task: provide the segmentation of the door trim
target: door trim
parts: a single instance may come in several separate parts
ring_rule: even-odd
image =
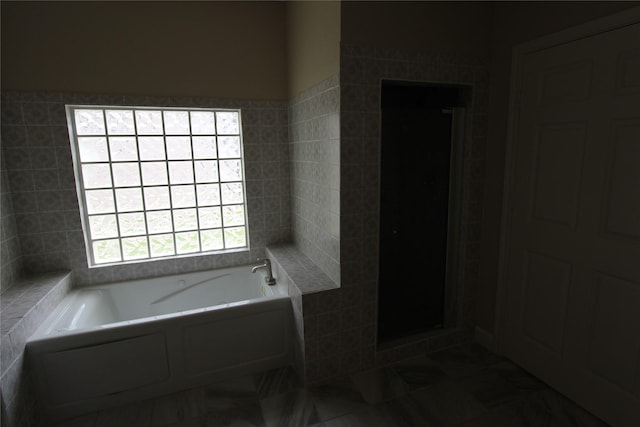
[[[463,151],[465,134],[467,130],[465,126],[467,115],[465,107],[454,107],[451,128],[451,141],[449,189],[448,223],[447,249],[445,283],[444,316],[444,330],[458,327],[463,324],[462,312],[460,303],[463,299],[462,291],[463,273],[461,251],[461,241],[463,217],[462,205],[463,195],[463,174],[464,160]]]
[[[510,91],[509,114],[507,125],[507,136],[505,152],[505,163],[503,185],[502,217],[499,244],[498,276],[496,298],[496,306],[494,326],[494,350],[499,354],[504,354],[505,350],[506,310],[507,312],[506,299],[507,291],[506,274],[509,263],[509,234],[512,220],[511,203],[513,196],[513,182],[512,177],[515,171],[516,159],[517,130],[519,125],[519,110],[522,88],[523,67],[525,56],[531,53],[607,32],[640,22],[640,7],[633,7],[625,11],[582,24],[574,27],[517,45],[512,49],[512,67]]]

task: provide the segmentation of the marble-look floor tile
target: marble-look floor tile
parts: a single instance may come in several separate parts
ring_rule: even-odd
[[[314,387],[313,386],[310,390],[319,418],[324,421],[351,413],[361,411],[367,409],[368,405],[363,398],[361,394],[352,382],[348,380]]]
[[[477,400],[488,408],[496,406],[521,398],[524,393],[494,371],[486,369],[455,380],[455,384],[469,393],[474,396]]]
[[[443,426],[454,425],[475,417],[486,412],[486,408],[472,395],[454,385],[452,382],[441,382],[429,388],[420,390],[410,394],[421,406],[424,411],[430,414],[430,419],[437,419]]]
[[[255,385],[252,377],[244,377],[209,385],[204,388],[204,405],[206,413],[206,425],[217,426],[232,426],[239,425],[255,427],[264,426],[264,421]]]
[[[201,425],[216,427],[264,427],[266,426],[260,405],[256,403],[257,405],[231,409],[223,412],[212,412],[207,414],[204,418],[205,422]]]
[[[481,363],[485,366],[487,366],[507,360],[505,357],[496,354],[483,346],[473,342],[459,346],[464,349],[468,352]]]
[[[152,400],[147,400],[141,402],[109,409],[98,412],[94,427],[130,426],[135,426],[146,427],[151,426],[152,414],[154,407]]]
[[[258,398],[262,399],[275,396],[279,394],[286,393],[296,389],[300,386],[300,382],[294,370],[290,367],[286,367],[284,368],[275,369],[254,375],[253,379],[257,390]]]
[[[445,425],[437,415],[430,411],[418,400],[411,395],[407,395],[399,398],[376,406],[381,415],[381,419],[386,425],[402,427],[408,426],[423,427],[440,427]]]
[[[205,417],[198,417],[200,418],[196,418],[187,420],[180,422],[168,424],[167,424],[162,427],[207,427],[209,426],[206,421]]]
[[[304,427],[320,422],[311,394],[306,390],[300,389],[286,393],[260,400],[260,404],[266,427]]]
[[[413,358],[393,365],[392,368],[402,379],[408,386],[410,390],[428,387],[448,377],[441,368],[440,369],[436,363],[424,356]]]
[[[153,400],[153,411],[151,421],[151,426],[156,427],[162,427],[169,424],[182,423],[205,416],[205,401],[204,388],[200,387],[159,397]]]
[[[558,419],[563,421],[568,425],[578,427],[605,427],[609,425],[598,418],[566,397],[560,394],[554,390],[549,388],[549,389],[529,393],[526,398],[529,404],[541,407],[552,414]]]
[[[515,401],[493,408],[488,412],[465,422],[459,425],[461,427],[576,427],[569,424],[543,409],[539,406],[523,400]]]
[[[55,425],[55,427],[93,427],[96,421],[97,413],[94,412],[90,414],[72,418],[61,423]]]
[[[504,405],[458,425],[460,427],[526,427],[524,426],[515,407]]]
[[[488,369],[496,372],[517,388],[521,390],[533,391],[536,390],[543,390],[548,388],[545,384],[515,364],[509,361],[504,361],[490,366]]]
[[[351,379],[362,395],[365,401],[370,404],[376,404],[397,398],[406,394],[408,390],[408,388],[392,368],[382,368],[362,372],[352,375]]]
[[[490,365],[503,361],[503,358],[492,353],[477,344],[470,344],[463,346],[459,346],[434,353],[429,354],[428,358],[434,361],[443,371],[452,376],[464,376],[478,371]]]
[[[238,378],[221,382],[210,384],[202,388],[206,411],[207,412],[224,410],[235,407],[240,407],[254,402],[258,400],[258,396],[256,386],[252,378],[248,376]]]
[[[363,410],[338,417],[309,427],[398,427],[396,423],[385,419],[376,408],[371,407]]]
[[[306,389],[302,388],[292,368],[275,370],[174,393],[154,399],[97,412],[63,422],[55,427],[109,427],[113,426],[152,427],[404,427],[411,426],[502,427],[606,427],[605,423],[509,361],[492,355],[478,346],[466,346],[437,353],[434,357],[420,357],[399,363],[392,367],[357,373],[349,378]]]

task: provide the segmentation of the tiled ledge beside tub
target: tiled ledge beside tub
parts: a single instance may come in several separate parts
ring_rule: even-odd
[[[311,336],[308,324],[305,332],[305,319],[310,323],[314,321],[309,319],[318,314],[316,293],[321,292],[328,297],[339,292],[339,286],[322,271],[315,263],[296,248],[294,244],[282,244],[284,245],[268,246],[265,251],[272,262],[275,276],[281,284],[286,284],[292,303],[294,318],[294,356],[295,368],[300,379],[309,384],[315,380],[314,375],[309,375],[310,365],[314,363],[314,356],[308,347],[309,343],[305,344],[305,337]]]
[[[1,342],[0,390],[2,395],[2,425],[22,425],[26,426],[34,424],[35,404],[32,394],[28,370],[23,369],[25,344],[27,339],[47,317],[55,307],[71,289],[71,273],[67,271],[59,271],[21,279],[0,296],[1,304],[0,312]]]

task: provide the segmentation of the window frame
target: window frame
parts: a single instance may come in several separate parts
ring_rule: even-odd
[[[77,195],[88,267],[92,268],[127,265],[137,263],[189,257],[250,251],[250,237],[242,119],[241,108],[218,108],[100,105],[66,104],[65,109],[72,155]],[[113,215],[116,225],[117,235],[113,237],[97,238],[92,237],[90,218],[101,214],[89,213],[87,190],[104,190],[111,191],[113,210],[104,215]],[[79,110],[101,110],[104,133],[78,135],[75,112]],[[82,166],[89,164],[108,164],[111,184],[107,187],[86,187]],[[107,160],[93,161],[83,161],[79,138],[92,138],[104,138]],[[133,127],[133,133],[121,134],[110,133],[106,111],[131,111]],[[149,134],[139,133],[136,111],[160,111],[162,134]],[[131,138],[135,140],[136,160],[113,160],[111,137]],[[114,178],[113,164],[136,163],[139,181],[138,185],[116,185]],[[141,159],[140,137],[158,137],[162,139],[162,145],[164,149],[163,160],[145,160]],[[120,224],[120,214],[142,213],[145,232],[131,236],[122,234]],[[167,134],[165,112],[187,112],[189,124],[189,133]],[[117,240],[120,260],[96,262],[94,242]],[[145,162],[162,163],[166,171],[166,182],[162,184],[145,185],[142,166]],[[121,210],[118,205],[117,189],[139,189],[141,208],[133,211]],[[194,134],[192,126],[192,112],[209,112],[214,114],[214,133]],[[145,188],[165,188],[169,196],[169,206],[161,209],[151,209],[147,207]],[[126,259],[123,240],[132,237],[146,237],[146,257]],[[167,143],[167,137],[187,137],[189,142],[190,158],[170,158]],[[161,211],[169,212],[171,227],[170,231],[155,233],[149,231],[148,213]],[[190,161],[193,174],[192,181],[185,183],[172,182],[170,162]],[[194,152],[194,137],[212,137],[214,141],[215,157],[197,158]],[[176,207],[173,203],[173,189],[180,185],[191,186],[195,201],[192,206]],[[198,182],[195,161],[216,161],[217,180]],[[173,254],[163,255],[152,255],[151,237],[171,234],[173,250]],[[196,223],[196,228],[185,230],[176,230],[175,211],[192,208]],[[220,133],[217,113],[237,113],[238,133]],[[238,157],[220,157],[219,141],[221,137],[237,137],[239,145]],[[239,168],[240,180],[222,180],[220,160],[236,160],[240,162]],[[211,185],[217,185],[217,204],[198,204],[198,185]],[[179,254],[177,239],[180,233],[193,233],[197,233],[197,250]],[[203,249],[202,231],[220,230],[222,242],[222,249]],[[226,183],[240,184],[242,195],[242,202],[224,203],[222,187]],[[244,212],[242,225],[225,225],[224,207],[241,206]],[[200,209],[211,208],[218,208],[220,225],[205,228],[201,226]],[[244,246],[227,247],[227,229],[244,227]]]

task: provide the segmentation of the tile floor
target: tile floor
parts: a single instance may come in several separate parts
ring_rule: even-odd
[[[508,361],[473,344],[407,360],[389,367],[363,372],[326,385],[304,388],[299,385],[291,369],[282,369],[197,388],[125,406],[97,412],[67,421],[56,427],[138,427],[219,426],[248,427],[403,427],[407,426],[514,427],[524,426],[583,427],[607,426],[607,425]]]

